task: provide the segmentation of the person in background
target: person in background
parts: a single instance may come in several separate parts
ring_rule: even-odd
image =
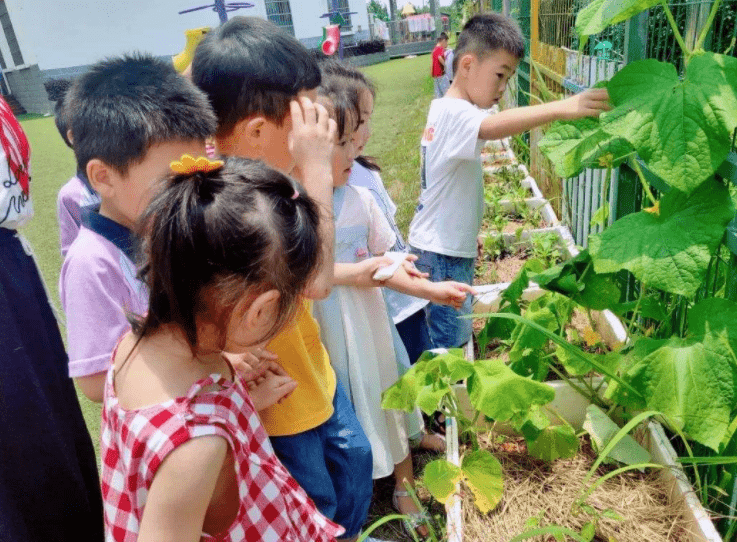
[[[453,79],[453,69],[454,51],[452,47],[448,47],[445,52],[445,60],[444,64],[445,70],[444,79],[445,93],[449,89],[452,83]]]
[[[65,258],[69,248],[79,232],[81,221],[81,208],[100,204],[100,197],[90,184],[85,172],[78,169],[75,175],[70,178],[61,188],[57,197],[57,217],[59,228],[61,257]],[[64,98],[73,81],[66,79],[57,79],[46,82],[45,86],[50,100],[55,102],[54,111],[55,115],[54,120],[58,131],[65,144],[71,149],[74,147],[70,138],[71,134],[68,109],[64,107]]]
[[[434,88],[434,98],[441,98],[445,93],[447,89],[444,78],[445,70],[445,49],[447,48],[448,40],[448,35],[444,32],[441,33],[437,39],[436,45],[432,52],[432,61],[431,74],[433,78]]]
[[[27,241],[16,231],[34,215],[30,189],[31,174],[29,142],[6,102],[0,97],[0,181],[0,344],[0,524],[0,541],[42,542],[103,541],[102,504],[95,454],[72,382],[67,376],[67,356],[47,292]]]

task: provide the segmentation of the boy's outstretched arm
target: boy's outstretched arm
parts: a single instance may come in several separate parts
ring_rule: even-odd
[[[333,190],[331,159],[338,126],[322,105],[313,102],[308,98],[302,97],[290,103],[293,127],[290,137],[290,148],[301,176],[300,180],[308,193],[317,203],[320,213],[320,234],[322,242],[322,250],[321,265],[312,282],[305,291],[306,297],[313,299],[323,299],[329,295],[333,284],[334,243]]]
[[[522,133],[556,120],[571,120],[586,117],[598,117],[602,112],[610,109],[608,93],[606,89],[597,88],[588,90],[566,99],[539,105],[522,107],[505,110],[485,118],[482,122],[479,132],[479,139],[496,140]]]

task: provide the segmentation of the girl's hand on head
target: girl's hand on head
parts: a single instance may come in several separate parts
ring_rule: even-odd
[[[247,383],[252,401],[256,410],[260,411],[284,400],[297,388],[297,382],[290,377],[275,373],[268,369],[263,375],[258,378]]]
[[[404,269],[410,277],[425,279],[429,277],[429,273],[424,273],[418,270],[414,264],[414,262],[418,259],[418,255],[410,254],[402,264]]]
[[[290,102],[290,109],[292,121],[292,130],[289,135],[289,148],[295,161],[295,166],[304,176],[311,167],[323,167],[330,170],[333,150],[337,132],[337,126],[335,121],[331,119],[325,107],[304,96]]]
[[[437,304],[442,304],[451,306],[457,309],[461,308],[466,299],[469,294],[475,294],[474,289],[468,284],[452,281],[445,281],[443,282],[433,283],[433,291],[431,301]]]
[[[264,374],[267,370],[271,368],[271,364],[278,365],[275,362],[278,356],[261,348],[257,348],[252,351],[241,354],[223,353],[223,355],[230,363],[238,374],[247,382],[256,379]]]
[[[608,91],[604,88],[593,88],[588,89],[581,93],[561,101],[562,111],[561,118],[565,120],[572,120],[585,117],[598,117],[602,112],[611,110]]]

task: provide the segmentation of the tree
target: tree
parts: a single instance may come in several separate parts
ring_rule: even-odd
[[[368,12],[372,14],[382,21],[389,21],[389,17],[386,6],[377,0],[370,0],[367,5]]]

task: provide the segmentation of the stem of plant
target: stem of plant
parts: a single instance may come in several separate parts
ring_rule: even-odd
[[[640,286],[640,290],[638,298],[627,330],[627,336],[630,337],[633,326],[638,314],[639,309],[643,298],[644,298],[645,286],[641,281]]]
[[[714,20],[721,3],[721,0],[714,0],[712,7],[706,22],[702,29],[697,41],[694,47],[694,50],[698,50],[703,48],[703,45]]]
[[[649,184],[645,178],[639,163],[636,158],[631,158],[629,162],[630,166],[634,169],[637,174],[643,188],[648,198],[653,206],[657,205],[657,201],[651,191]]]
[[[661,0],[660,4],[663,8],[667,19],[673,31],[674,36],[682,51],[684,56],[684,60],[687,65],[690,58],[692,54],[692,51],[688,49],[681,35],[677,24],[674,19],[673,15],[667,4],[666,0]]]

